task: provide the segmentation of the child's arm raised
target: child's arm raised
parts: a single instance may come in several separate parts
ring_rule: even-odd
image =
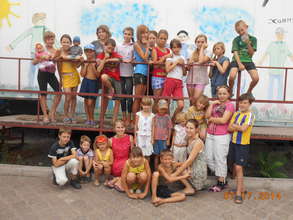
[[[134,48],[142,59],[145,61],[148,61],[149,51],[149,47],[146,48],[145,53],[137,42],[136,44],[135,42],[134,47]]]
[[[200,49],[199,56],[198,64],[203,64],[207,63],[210,59],[210,57],[205,55],[204,52],[204,50],[209,46],[205,43]]]
[[[127,181],[128,167],[128,162],[127,160],[122,171],[121,177],[121,181],[123,188],[125,191],[125,192],[129,198],[137,199],[137,197],[138,199],[137,194],[131,193],[128,187],[128,185],[126,181]]]

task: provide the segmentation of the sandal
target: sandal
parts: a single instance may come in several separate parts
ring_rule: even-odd
[[[224,189],[222,187],[218,185],[213,185],[215,186],[210,187],[208,191],[211,192],[220,192]]]
[[[235,195],[234,199],[234,203],[237,204],[242,204],[243,203],[243,199],[241,195]]]

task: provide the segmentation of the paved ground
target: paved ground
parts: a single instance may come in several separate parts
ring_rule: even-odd
[[[219,193],[199,192],[196,196],[190,197],[184,202],[175,204],[168,204],[155,208],[150,202],[150,197],[144,200],[133,200],[126,198],[126,195],[101,186],[97,188],[90,184],[83,185],[83,189],[79,191],[69,187],[60,188],[51,184],[50,179],[41,177],[0,176],[0,220],[19,219],[26,219],[31,220],[38,219],[47,220],[45,219],[55,220],[70,219],[74,220],[101,219],[167,219],[165,220],[179,219],[222,220],[220,219],[235,220],[240,219],[251,220],[258,219],[282,220],[293,219],[293,192],[280,192],[281,198],[272,200],[272,198],[263,198],[261,193],[252,190],[252,194],[249,200],[245,200],[242,205],[236,205],[230,200],[225,200],[225,192]]]

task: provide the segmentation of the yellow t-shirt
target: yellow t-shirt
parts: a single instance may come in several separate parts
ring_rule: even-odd
[[[252,129],[255,119],[255,115],[251,112],[250,111],[245,113],[243,113],[239,111],[238,111],[234,113],[230,122],[230,123],[240,125],[249,125],[248,129],[245,131],[244,132],[238,131],[233,132],[232,137],[232,143],[244,145],[250,144],[250,138]]]
[[[138,174],[143,172],[145,171],[145,167],[144,163],[145,165],[145,159],[143,162],[140,166],[136,167],[131,167],[129,161],[127,160],[128,167],[128,171],[132,173]]]
[[[206,127],[205,111],[201,110],[198,110],[195,106],[191,106],[186,113],[186,118],[187,120],[192,119],[194,119],[198,121],[200,125],[200,127],[204,126]]]

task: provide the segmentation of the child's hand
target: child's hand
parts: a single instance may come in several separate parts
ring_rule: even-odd
[[[245,70],[245,67],[242,63],[238,65],[239,67],[240,72],[241,71]]]
[[[213,123],[214,121],[213,117],[212,117],[208,119],[208,123]]]
[[[211,60],[210,62],[210,66],[216,66],[216,62],[218,61]]]
[[[208,46],[207,42],[206,44],[205,42],[202,46],[203,49],[206,49]]]
[[[134,199],[138,199],[138,195],[137,197],[138,194],[130,193],[128,195],[129,198]]]
[[[82,62],[84,62],[84,57],[82,56],[79,57],[80,62],[84,63]]]
[[[181,57],[180,59],[178,59],[177,63],[178,61],[178,64],[184,65],[184,61]]]
[[[110,58],[110,54],[109,53],[105,53],[105,55],[104,59],[106,59]]]
[[[217,104],[221,104],[219,100],[216,100],[212,102],[213,105]]]
[[[139,199],[143,199],[147,196],[146,195],[145,193],[138,193],[140,194],[136,194],[138,200]]]

